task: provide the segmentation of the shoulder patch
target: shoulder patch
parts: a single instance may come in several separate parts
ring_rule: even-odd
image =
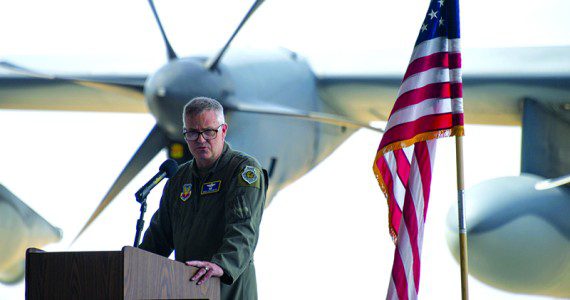
[[[239,186],[248,186],[253,187],[260,188],[260,179],[261,173],[259,169],[255,167],[251,166],[246,166],[242,171],[238,179],[238,182]]]

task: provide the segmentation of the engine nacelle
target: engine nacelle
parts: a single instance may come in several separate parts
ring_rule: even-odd
[[[570,297],[570,193],[568,188],[559,187],[543,190],[535,190],[535,184],[545,179],[535,175],[523,174],[519,176],[497,178],[483,182],[467,190],[465,194],[465,209],[468,243],[469,273],[481,281],[497,288],[517,293],[548,295],[558,297]],[[447,235],[448,246],[455,258],[459,261],[459,249],[457,205],[453,205],[449,212],[447,222],[448,226]]]

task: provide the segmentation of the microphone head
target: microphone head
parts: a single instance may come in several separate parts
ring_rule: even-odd
[[[176,173],[178,169],[178,165],[176,161],[172,159],[169,159],[164,162],[161,165],[159,169],[161,172],[165,172],[166,174],[166,178],[170,178]]]

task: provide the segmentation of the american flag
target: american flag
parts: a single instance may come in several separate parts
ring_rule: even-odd
[[[416,299],[419,291],[420,273],[420,260],[423,238],[423,230],[429,201],[431,177],[434,162],[437,138],[463,134],[463,113],[459,18],[459,0],[435,0],[430,3],[425,19],[422,24],[408,67],[399,90],[397,98],[387,123],[385,132],[378,148],[373,169],[381,188],[387,199],[389,210],[389,229],[396,246],[387,299]]]

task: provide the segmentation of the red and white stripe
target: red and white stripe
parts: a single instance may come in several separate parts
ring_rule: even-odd
[[[429,199],[431,177],[436,149],[436,140],[421,141],[405,150],[413,149],[410,161],[388,162],[390,170],[396,170],[391,175],[397,185],[406,185],[404,195],[400,198],[401,193],[394,198],[396,202],[403,202],[402,206],[398,203],[401,220],[399,227],[393,266],[388,294],[388,299],[416,299],[419,288],[420,274],[421,251],[423,242],[423,232]],[[397,173],[400,168],[409,171],[409,176],[405,184]]]
[[[378,149],[384,152],[408,146],[419,140],[426,140],[432,138],[452,135],[452,129],[458,124],[463,124],[463,104],[461,66],[461,56],[458,39],[448,39],[444,37],[424,41],[415,48],[409,65],[398,93],[398,97],[392,111],[386,127],[386,131]],[[431,131],[435,136],[414,140],[417,135]]]
[[[463,134],[463,118],[461,64],[461,57],[458,39],[449,39],[442,37],[426,41],[417,45],[414,50],[411,60],[398,93],[398,97],[388,120],[385,132],[379,147],[374,165],[374,171],[382,189],[388,200],[390,232],[396,244],[393,267],[388,292],[387,299],[416,299],[419,291],[421,253],[423,238],[423,232],[429,200],[431,177],[435,155],[436,138]]]

